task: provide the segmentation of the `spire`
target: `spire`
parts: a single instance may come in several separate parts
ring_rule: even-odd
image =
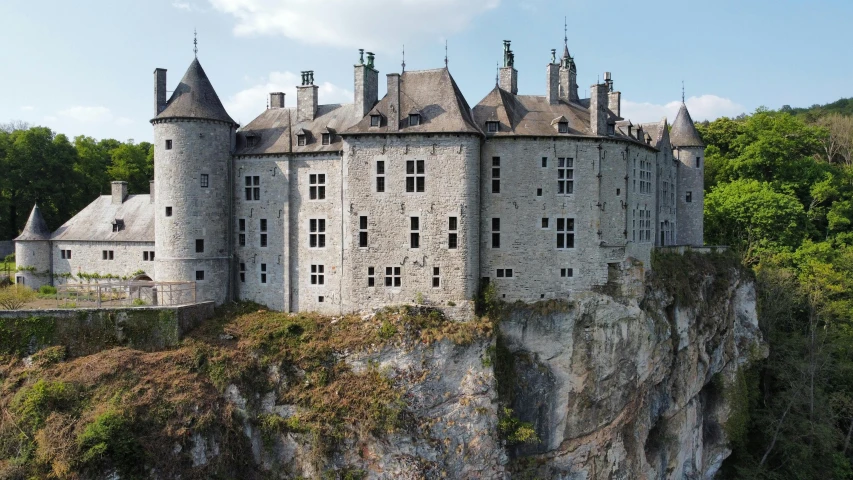
[[[445,56],[444,58],[445,68],[448,68],[448,42],[446,38],[445,41]]]
[[[499,71],[500,69],[499,62],[496,62],[496,70],[495,85],[498,86],[499,84]]]
[[[155,119],[173,118],[192,119],[204,119],[236,124],[224,108],[209,79],[196,57],[191,64],[167,103],[165,109],[157,115]]]
[[[406,63],[405,62],[405,45],[403,45],[402,52],[402,62],[401,67],[402,65],[402,72],[405,72]]]
[[[193,44],[194,42],[194,47],[193,49],[195,58],[197,58],[198,49],[197,46],[197,32],[195,28],[194,30],[194,39]]]
[[[14,241],[42,241],[50,239],[51,233],[40,212],[39,208],[36,203],[33,208],[26,224],[22,232]]]
[[[682,104],[676,117],[672,123],[672,127],[670,133],[670,140],[672,145],[678,147],[704,147],[704,143],[701,138],[687,109],[686,105]]]
[[[686,105],[685,102],[685,93],[684,80],[682,80],[682,105]]]

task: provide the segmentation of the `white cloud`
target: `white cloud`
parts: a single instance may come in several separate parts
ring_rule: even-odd
[[[59,116],[69,118],[81,122],[90,123],[108,121],[113,119],[113,116],[109,108],[100,106],[74,106],[58,112]]]
[[[408,40],[426,37],[443,38],[464,30],[475,17],[498,6],[501,0],[328,0],[321,3],[314,0],[209,0],[215,9],[234,16],[237,22],[234,28],[235,35],[281,35],[304,43],[357,48],[362,47],[368,50],[395,51]]]
[[[197,8],[194,4],[187,2],[173,1],[172,3],[172,7],[189,12],[196,10],[197,10]]]
[[[244,125],[258,116],[266,108],[269,92],[282,92],[286,93],[285,102],[287,107],[293,107],[296,103],[296,85],[301,84],[301,76],[292,72],[286,71],[284,72],[271,72],[267,78],[257,79],[253,85],[229,97],[224,103],[227,111],[236,121]],[[326,82],[319,85],[318,100],[320,104],[353,103],[353,91]]]
[[[22,111],[28,112],[30,111],[34,111],[35,109],[35,107],[31,106],[24,106],[20,107],[21,112]]]
[[[745,107],[727,98],[723,98],[715,95],[706,94],[687,98],[685,102],[694,121],[712,120],[724,116],[735,116],[745,112]],[[664,105],[642,102],[622,101],[622,116],[635,123],[648,122],[658,122],[663,116],[667,117],[670,123],[674,120],[681,105],[681,101],[673,101]]]

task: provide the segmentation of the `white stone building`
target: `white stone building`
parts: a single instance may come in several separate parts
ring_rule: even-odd
[[[545,95],[518,95],[514,54],[504,42],[504,62],[493,90],[472,109],[446,68],[387,74],[387,95],[378,98],[379,75],[370,52],[354,66],[354,103],[319,106],[313,71],[304,72],[294,108],[286,107],[284,93],[271,92],[267,109],[241,129],[227,113],[196,58],[167,102],[165,69],[155,69],[155,176],[150,195],[127,196],[125,183],[113,182],[113,195],[99,198],[51,235],[36,206],[23,233],[16,241],[20,282],[36,287],[45,283],[69,281],[82,272],[167,281],[196,281],[199,298],[222,303],[231,299],[252,300],[278,310],[336,313],[415,301],[449,306],[470,300],[484,282],[492,282],[506,301],[560,298],[607,282],[608,265],[633,257],[648,264],[652,247],[664,245],[702,245],[704,146],[684,105],[673,123],[634,124],[620,116],[621,93],[614,90],[610,74],[590,88],[591,98],[578,98],[577,67],[566,46],[558,62],[555,50],[545,70]]]

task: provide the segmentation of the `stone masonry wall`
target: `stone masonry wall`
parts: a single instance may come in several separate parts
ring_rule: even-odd
[[[24,270],[15,272],[16,282],[37,290],[41,285],[50,284],[51,280],[50,271],[50,242],[46,241],[20,241],[15,243],[15,250],[16,264],[17,268],[25,268],[32,269],[35,271]]]
[[[699,246],[704,245],[703,217],[704,213],[704,147],[688,147],[675,150],[680,162],[678,169],[678,194],[677,198],[678,234],[678,244],[683,244]],[[691,201],[687,202],[688,192],[690,192]],[[696,167],[697,157],[700,167]]]
[[[53,271],[56,276],[54,283],[59,284],[66,283],[68,280],[58,275],[69,273],[76,277],[79,273],[107,275],[108,274],[120,277],[129,277],[140,270],[153,279],[155,278],[154,266],[156,262],[144,260],[144,252],[155,251],[155,259],[157,255],[153,242],[100,242],[78,241],[52,241]],[[61,250],[71,250],[71,259],[62,259]],[[104,259],[103,251],[113,251],[113,260]]]

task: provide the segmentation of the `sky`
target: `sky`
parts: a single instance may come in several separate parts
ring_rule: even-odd
[[[230,115],[244,126],[265,109],[269,91],[285,91],[287,106],[295,106],[295,90],[302,70],[314,70],[321,103],[352,103],[353,69],[360,48],[376,53],[376,66],[380,73],[380,98],[385,92],[384,74],[401,71],[404,47],[406,70],[443,67],[446,42],[450,72],[473,107],[494,87],[497,62],[502,60],[502,40],[512,40],[521,94],[544,95],[551,48],[562,52],[565,18],[569,49],[576,62],[581,96],[609,70],[622,97],[623,116],[637,123],[674,118],[685,86],[686,103],[695,121],[752,112],[757,108],[804,107],[853,96],[853,64],[847,34],[853,14],[853,0],[645,0],[515,0],[141,0],[1,0],[0,5],[0,124],[16,120],[49,127],[72,138],[78,135],[150,142],[154,134],[149,121],[154,114],[153,69],[168,68],[168,90],[173,90],[193,59],[193,30],[197,31],[198,57]]]

